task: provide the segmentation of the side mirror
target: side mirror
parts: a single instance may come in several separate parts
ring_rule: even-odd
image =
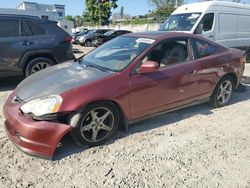
[[[158,62],[152,61],[147,61],[143,63],[139,69],[138,73],[142,74],[145,73],[150,73],[157,72],[159,68],[160,67]]]

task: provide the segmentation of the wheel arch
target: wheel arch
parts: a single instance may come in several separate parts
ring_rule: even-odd
[[[238,86],[238,78],[236,74],[232,72],[228,73],[227,73],[221,77],[219,81],[220,81],[225,78],[228,77],[232,78],[234,85],[235,88],[234,89]]]
[[[227,77],[233,78],[232,79],[234,83],[234,89],[237,87],[238,83],[238,79],[236,74],[232,72],[230,72],[225,74],[221,77],[220,78],[217,82],[212,91],[211,96],[213,94],[219,82],[223,79]]]
[[[29,62],[37,58],[46,58],[50,60],[56,64],[58,63],[58,61],[56,57],[51,53],[53,52],[47,51],[43,51],[39,52],[34,52],[25,54],[25,55],[22,60],[20,64],[23,71],[24,73],[27,67]]]
[[[119,103],[114,100],[108,99],[104,100],[99,100],[91,102],[81,107],[74,113],[69,117],[69,120],[73,121],[68,123],[73,126],[75,126],[78,121],[80,117],[79,115],[83,109],[85,109],[87,106],[92,105],[96,103],[105,102],[113,104],[117,109],[119,113],[119,127],[117,127],[121,130],[126,131],[128,130],[128,120],[125,115],[124,111]]]

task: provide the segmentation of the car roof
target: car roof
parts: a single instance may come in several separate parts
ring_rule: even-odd
[[[122,32],[120,31],[127,32],[132,32],[128,30],[113,30],[116,32]]]
[[[157,40],[163,40],[168,38],[181,37],[186,37],[195,39],[202,40],[205,42],[209,43],[215,46],[220,46],[221,48],[228,49],[228,48],[215,42],[201,36],[195,34],[191,34],[183,32],[177,32],[159,31],[153,31],[151,32],[147,32],[131,33],[123,35],[121,36],[128,36],[132,37],[145,38]]]
[[[24,15],[20,15],[22,14],[18,15],[20,14],[0,14],[0,17],[9,18],[27,18],[40,19],[38,16]]]
[[[36,16],[27,15],[15,14],[0,14],[0,18],[7,18],[22,19],[26,19],[35,20],[36,22],[43,23],[55,22],[56,21],[41,19],[40,17]]]
[[[157,40],[159,39],[171,37],[187,37],[192,35],[187,33],[181,32],[174,32],[158,31],[153,31],[151,32],[147,32],[131,33],[124,35],[126,36],[139,37],[144,38],[148,38]]]

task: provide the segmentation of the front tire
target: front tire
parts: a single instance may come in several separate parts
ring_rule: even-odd
[[[233,91],[235,87],[233,80],[231,77],[225,77],[220,80],[220,81],[217,85],[211,97],[210,101],[211,105],[215,108],[219,108],[224,106],[228,104],[230,101]]]
[[[36,58],[32,60],[28,63],[28,64],[25,71],[25,76],[27,77],[31,75],[44,69],[54,65],[54,62],[47,58]]]
[[[80,146],[82,146],[87,145],[91,147],[101,145],[103,144],[112,137],[117,130],[118,129],[119,119],[119,113],[117,109],[113,103],[107,102],[100,102],[93,104],[89,105],[85,108],[84,108],[82,112],[78,122],[77,122],[76,126],[70,133],[74,141]]]

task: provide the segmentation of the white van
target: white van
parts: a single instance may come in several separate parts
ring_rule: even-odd
[[[197,34],[201,34],[206,37],[212,40],[224,45],[228,47],[239,48],[245,51],[250,44],[250,5],[243,4],[230,2],[220,1],[209,1],[207,2],[202,2],[183,5],[176,9],[162,26],[160,30],[169,31],[182,31]]]

